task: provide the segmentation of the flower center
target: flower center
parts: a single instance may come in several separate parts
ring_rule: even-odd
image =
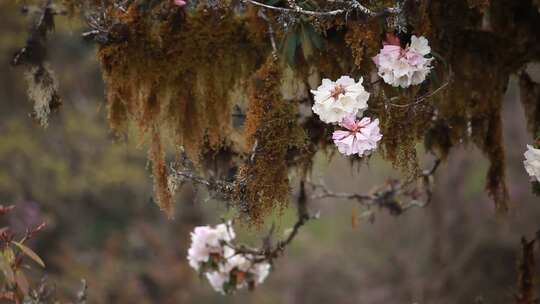
[[[236,283],[239,284],[243,283],[246,278],[246,273],[242,271],[238,270],[237,269],[234,273],[236,279]]]
[[[332,89],[330,96],[335,100],[337,100],[340,94],[345,94],[345,89],[342,85],[338,84]]]

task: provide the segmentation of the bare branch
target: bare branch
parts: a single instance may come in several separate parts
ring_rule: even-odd
[[[258,11],[258,16],[262,19],[266,21],[268,25],[268,33],[270,40],[272,48],[272,54],[276,59],[277,57],[277,47],[275,39],[275,34],[270,20],[266,14],[264,9],[262,9]]]
[[[432,196],[431,183],[432,185],[432,177],[440,165],[441,159],[436,159],[432,168],[423,171],[415,178],[410,179],[404,182],[397,180],[390,180],[384,185],[375,190],[374,192],[366,194],[354,193],[336,192],[329,190],[324,183],[309,183],[314,192],[310,197],[312,199],[338,198],[357,201],[362,206],[368,208],[375,206],[382,208],[388,209],[392,215],[399,215],[411,208],[420,207],[424,207],[430,203]],[[411,191],[409,187],[413,183],[419,181],[423,182],[423,193],[419,192],[416,188]],[[406,203],[402,203],[400,197],[405,197],[409,199]],[[427,197],[422,200],[418,199],[423,194]]]
[[[244,0],[253,5],[276,11],[287,13],[293,13],[306,15],[318,17],[331,16],[335,16],[349,13],[355,11],[359,11],[366,15],[370,17],[376,17],[385,15],[390,14],[399,14],[402,10],[402,6],[391,7],[389,8],[385,8],[379,11],[374,11],[362,5],[356,0],[350,1],[349,6],[345,8],[322,12],[317,11],[306,10],[295,4],[291,6],[293,8],[278,7],[266,4],[253,0]]]
[[[170,178],[180,185],[182,185],[187,181],[197,184],[205,186],[209,191],[213,192],[215,196],[218,196],[225,199],[229,199],[232,197],[235,187],[233,183],[221,180],[206,179],[194,173],[191,169],[179,170],[176,168],[176,164],[171,164],[170,170],[171,170]]]
[[[237,254],[246,254],[254,256],[253,262],[257,263],[265,261],[271,262],[275,259],[282,255],[288,245],[290,245],[298,234],[300,230],[309,220],[318,218],[318,215],[310,215],[307,208],[307,195],[306,197],[304,182],[302,181],[300,185],[300,192],[297,201],[297,220],[285,238],[275,243],[275,246],[271,241],[271,236],[273,233],[273,226],[269,234],[265,239],[264,246],[260,249],[254,249],[244,245],[240,245],[236,246],[231,244],[226,244],[230,247],[234,249]]]
[[[453,77],[453,73],[451,68],[449,65],[448,70],[448,75],[446,81],[436,89],[418,97],[414,99],[410,102],[406,104],[398,104],[391,102],[400,98],[398,97],[393,97],[389,99],[386,103],[391,106],[400,108],[404,108],[412,106],[419,104],[436,95],[446,88],[451,82]]]

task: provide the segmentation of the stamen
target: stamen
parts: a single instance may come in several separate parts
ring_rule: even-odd
[[[342,85],[338,84],[337,84],[331,92],[331,97],[335,99],[336,101],[340,94],[345,94],[345,89]]]

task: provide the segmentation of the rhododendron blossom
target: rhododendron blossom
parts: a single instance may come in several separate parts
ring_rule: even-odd
[[[212,272],[208,272],[207,271],[206,276],[210,284],[215,291],[220,293],[225,294],[224,285],[225,284],[229,281],[229,274],[227,273],[223,273],[218,271],[214,271]]]
[[[525,157],[524,164],[525,169],[529,175],[532,179],[537,181],[540,182],[540,149],[535,148],[531,145],[527,145],[527,149],[528,149],[524,154]]]
[[[236,252],[231,243],[235,239],[235,234],[229,224],[222,224],[215,227],[205,226],[196,227],[191,234],[192,242],[191,246],[188,251],[188,259],[191,266],[205,275],[213,289],[223,294],[230,293],[249,286],[255,286],[263,283],[270,271],[271,266],[268,262],[261,260],[260,256],[256,257],[250,254]]]
[[[348,130],[339,130],[334,132],[332,137],[340,153],[348,156],[356,154],[360,156],[367,155],[373,150],[377,149],[377,144],[382,138],[379,127],[379,122],[377,118],[372,122],[370,118],[366,117],[357,122],[355,115],[348,115],[341,123],[340,125]]]
[[[230,292],[248,287],[251,283],[256,286],[264,282],[270,271],[271,265],[267,262],[262,262],[254,263],[253,260],[254,260],[253,256],[245,254],[233,254],[227,258],[224,263],[219,266],[219,271],[208,276],[207,277],[215,290],[219,292]],[[228,290],[225,288],[233,288],[232,290]],[[221,281],[223,277],[225,281]],[[215,286],[218,284],[222,284],[219,286]]]
[[[247,281],[252,280],[255,285],[263,283],[269,273],[271,267],[268,262],[261,262],[255,263],[251,262],[256,259],[251,255],[246,255],[236,254],[228,259],[221,269],[221,271],[228,272],[234,272],[234,271],[242,273],[242,275],[247,277],[248,280],[236,280],[239,288],[247,286]]]
[[[348,76],[341,76],[338,80],[334,82],[329,79],[323,79],[321,85],[315,90],[310,90],[314,96],[315,102],[312,108],[313,112],[317,114],[324,123],[339,123],[346,116],[350,114],[361,114],[368,107],[367,102],[369,98],[370,94],[366,92],[362,84],[363,80],[362,78],[357,82],[352,78]]]
[[[223,242],[228,242],[235,238],[235,232],[226,224],[221,224],[213,228],[209,226],[200,226],[195,228],[191,235],[191,246],[188,251],[188,259],[190,266],[196,270],[199,270],[202,264],[209,262],[211,257],[217,259],[224,258],[226,247],[224,249]]]
[[[425,37],[412,36],[410,44],[405,48],[401,47],[398,38],[392,35],[388,35],[387,39],[384,43],[383,47],[378,54],[373,59],[378,69],[378,74],[386,83],[396,87],[406,88],[412,85],[417,85],[423,82],[432,69],[431,63],[434,58],[425,58],[430,54],[431,50]]]

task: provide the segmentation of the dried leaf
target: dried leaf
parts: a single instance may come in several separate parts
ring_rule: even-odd
[[[13,251],[10,247],[6,247],[2,253],[4,257],[7,264],[13,264],[15,260],[15,255]]]
[[[13,241],[14,244],[17,245],[24,254],[33,260],[38,264],[44,268],[45,268],[45,264],[41,258],[32,250],[28,247],[19,242]]]
[[[2,254],[2,257],[0,257],[0,270],[2,271],[8,282],[14,282],[15,280],[13,270],[11,269],[11,265],[7,262],[6,258]]]
[[[28,294],[29,290],[29,284],[27,279],[25,275],[22,271],[17,271],[15,274],[15,280],[19,288],[25,296]]]

